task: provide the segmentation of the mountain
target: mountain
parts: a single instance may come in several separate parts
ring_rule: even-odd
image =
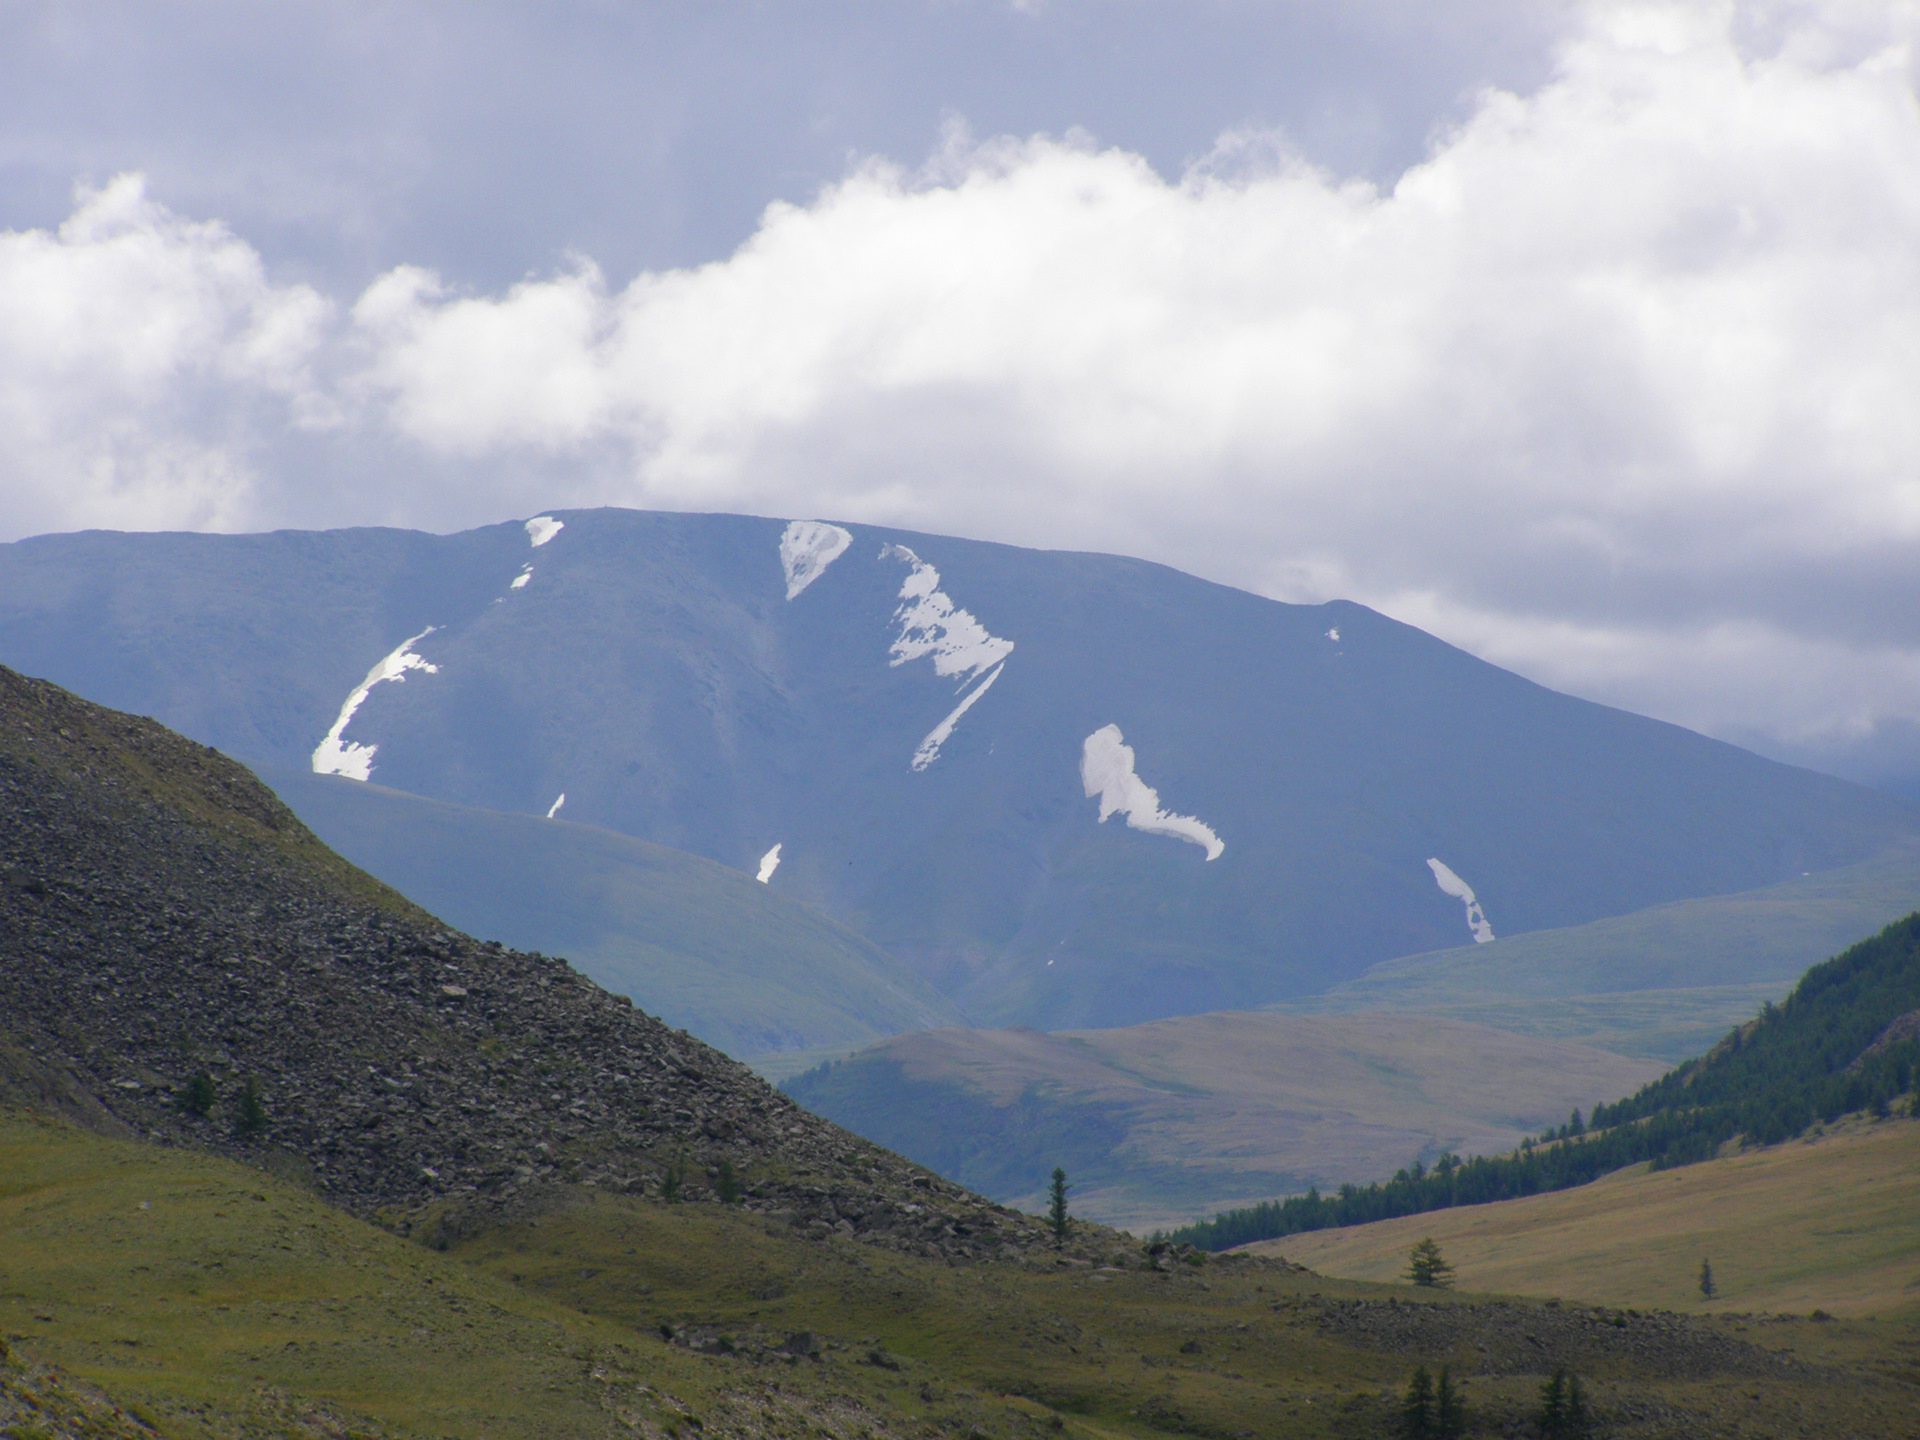
[[[1868,861],[1746,892],[1680,901],[1579,926],[1506,937],[1498,945],[1461,947],[1383,962],[1318,996],[1280,1003],[1277,1007],[1299,1015],[1395,1012],[1476,1021],[1518,1033],[1560,1039],[1678,1063],[1698,1055],[1769,1002],[1782,1001],[1809,968],[1920,907],[1920,856],[1904,845]]]
[[[1039,1243],[1039,1223],[1002,1211],[803,1111],[738,1063],[597,987],[561,960],[470,940],[332,854],[245,768],[152,722],[91,705],[53,686],[0,668],[0,1095],[70,1115],[102,1130],[232,1153],[307,1184],[335,1205],[445,1239],[555,1189],[581,1185],[727,1199],[826,1229],[838,1221],[874,1244],[955,1256]]]
[[[333,850],[417,900],[453,925],[521,948],[559,953],[596,982],[737,1056],[863,1045],[902,1031],[957,1022],[953,1004],[858,934],[729,866],[594,826],[454,805],[336,776],[268,771],[273,787]]]
[[[1705,1055],[1688,1061],[1619,1101],[1595,1105],[1584,1123],[1578,1111],[1558,1127],[1502,1156],[1441,1156],[1429,1173],[1421,1164],[1367,1187],[1343,1186],[1338,1195],[1308,1194],[1223,1213],[1173,1232],[1184,1240],[1216,1249],[1307,1231],[1345,1226],[1574,1188],[1635,1163],[1668,1169],[1713,1159],[1728,1142],[1764,1147],[1797,1138],[1810,1128],[1865,1109],[1883,1118],[1914,1089],[1920,1066],[1920,913],[1915,913],[1806,973],[1781,1006],[1767,1005],[1759,1016],[1732,1031]]]
[[[1284,1263],[1139,1244],[1074,1218],[1061,1239],[801,1110],[733,1062],[601,990],[560,961],[469,939],[332,854],[242,767],[157,726],[0,669],[0,1335],[0,1425],[21,1435],[336,1436],[822,1436],[837,1440],[1015,1439],[1164,1433],[1312,1437],[1385,1433],[1412,1367],[1452,1364],[1484,1429],[1523,1434],[1546,1376],[1570,1365],[1587,1375],[1598,1416],[1618,1435],[1747,1435],[1791,1417],[1804,1436],[1882,1433],[1911,1397],[1896,1372],[1903,1337],[1865,1326],[1786,1324],[1749,1339],[1706,1324],[1464,1295],[1407,1303],[1404,1290],[1329,1280]],[[1785,1347],[1838,1346],[1812,1366]]]
[[[1057,1163],[1072,1176],[1077,1212],[1142,1234],[1183,1223],[1193,1215],[1270,1196],[1374,1178],[1451,1151],[1500,1152],[1581,1107],[1627,1094],[1665,1069],[1660,1064],[1457,1021],[1378,1013],[1324,1018],[1227,1011],[1118,1029],[1057,1032],[943,1029],[898,1036],[784,1082],[781,1088],[808,1108],[996,1199],[1037,1212],[1045,1208],[1043,1178]]]
[[[1355,604],[1284,605],[1142,562],[818,522],[602,510],[565,512],[444,537],[379,529],[241,536],[77,534],[0,546],[0,657],[111,705],[146,713],[271,772],[315,768],[470,809],[578,821],[730,865],[860,933],[979,1025],[1106,1026],[1315,995],[1387,959],[1777,883],[1867,860],[1920,834],[1914,804],[1769,761],[1687,731],[1553,693]],[[520,861],[498,835],[467,851],[486,888]]]

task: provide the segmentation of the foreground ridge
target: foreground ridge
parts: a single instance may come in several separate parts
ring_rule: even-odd
[[[344,1208],[443,1243],[508,1206],[532,1204],[566,1184],[720,1200],[787,1217],[805,1232],[846,1234],[893,1250],[958,1259],[1018,1252],[1046,1241],[1038,1221],[1002,1209],[804,1111],[737,1062],[595,986],[557,958],[513,951],[456,933],[328,852],[250,771],[149,721],[98,707],[0,667],[0,1093],[106,1131],[241,1155],[305,1183]]]

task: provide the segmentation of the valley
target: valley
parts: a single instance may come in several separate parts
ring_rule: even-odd
[[[785,1082],[785,1091],[814,1110],[1001,1201],[1035,1212],[1044,1208],[1043,1179],[1055,1163],[1068,1167],[1080,1212],[1143,1235],[1227,1206],[1380,1174],[1447,1152],[1495,1153],[1597,1101],[1618,1099],[1664,1071],[1665,1065],[1464,1022],[1391,1014],[1310,1017],[1244,1012],[1183,1017],[1115,1031],[935,1030],[903,1036]]]

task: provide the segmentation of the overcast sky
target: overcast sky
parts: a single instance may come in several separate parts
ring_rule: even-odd
[[[240,529],[385,523],[441,530],[601,502],[875,521],[1022,543],[1136,553],[1284,599],[1360,599],[1548,684],[1920,794],[1920,17],[1911,3],[1419,3],[1415,0],[875,0],[875,4],[0,4],[0,540],[79,527]]]

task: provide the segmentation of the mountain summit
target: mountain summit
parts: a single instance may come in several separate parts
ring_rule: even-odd
[[[1861,860],[1920,832],[1920,810],[1904,801],[1770,761],[1679,728],[1551,692],[1356,604],[1286,605],[1123,557],[1032,550],[827,521],[571,510],[444,537],[380,529],[242,536],[79,534],[0,546],[0,657],[112,705],[144,712],[254,764],[351,859],[375,844],[374,788],[536,821],[575,822],[703,856],[840,921],[886,953],[902,997],[932,991],[976,1024],[1110,1025],[1315,994],[1380,960],[1763,885]],[[456,920],[515,877],[519,848],[472,845],[456,875],[420,847],[379,872]],[[671,1015],[678,998],[635,990]]]

